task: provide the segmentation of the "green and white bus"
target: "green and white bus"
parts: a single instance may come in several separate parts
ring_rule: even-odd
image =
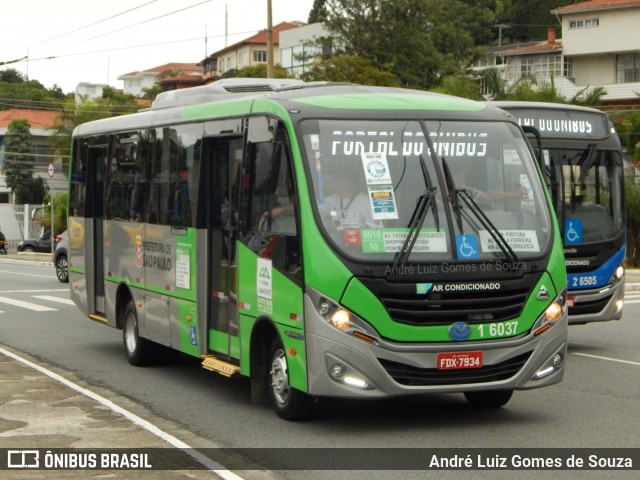
[[[122,330],[127,358],[132,365],[150,364],[178,352],[201,359],[203,367],[222,374],[250,377],[253,401],[270,401],[278,415],[289,420],[303,418],[317,397],[378,398],[434,392],[462,392],[472,404],[488,407],[504,406],[514,391],[546,386],[562,381],[567,345],[566,275],[561,235],[532,150],[516,121],[499,109],[464,99],[419,91],[338,84],[309,84],[293,80],[229,79],[204,86],[160,94],[150,109],[139,113],[82,124],[74,133],[70,172],[69,263],[71,298],[89,318]]]

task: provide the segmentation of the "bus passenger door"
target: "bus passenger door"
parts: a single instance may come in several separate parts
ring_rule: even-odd
[[[103,229],[104,211],[103,185],[104,181],[104,171],[108,156],[108,150],[107,145],[99,145],[95,146],[89,146],[87,171],[88,177],[88,191],[93,193],[87,197],[88,206],[92,220],[92,224],[89,228],[88,235],[85,246],[87,259],[88,299],[88,309],[90,313],[105,314],[104,263],[104,233]]]
[[[208,313],[207,340],[209,349],[228,358],[238,358],[238,354],[233,347],[234,339],[238,338],[237,317],[238,313],[237,298],[236,244],[238,225],[237,207],[242,157],[243,137],[238,135],[224,135],[213,138],[205,138],[203,148],[203,162],[208,188],[205,198],[209,198],[207,249],[208,254],[207,263],[207,309]]]

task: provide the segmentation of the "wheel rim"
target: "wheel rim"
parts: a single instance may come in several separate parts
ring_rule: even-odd
[[[287,371],[287,366],[285,353],[282,349],[278,349],[274,354],[272,361],[270,373],[272,390],[275,398],[279,404],[284,404],[287,402],[289,394],[289,385]]]
[[[136,323],[135,318],[133,314],[129,313],[126,318],[125,323],[125,344],[128,352],[131,353],[135,352],[137,347],[137,340]]]
[[[57,266],[57,275],[60,280],[66,280],[68,275],[67,270],[68,266],[66,258],[62,258],[58,259]]]

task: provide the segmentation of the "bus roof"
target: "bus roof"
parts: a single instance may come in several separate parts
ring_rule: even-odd
[[[276,109],[297,114],[297,119],[317,117],[345,116],[362,116],[363,111],[377,111],[381,118],[425,118],[425,112],[431,112],[428,116],[440,119],[512,121],[503,111],[486,103],[437,93],[399,88],[366,86],[344,83],[320,82],[305,82],[289,79],[227,79],[203,86],[167,92],[158,95],[151,108],[138,113],[94,121],[78,126],[74,132],[76,136],[181,123],[196,120],[202,120],[258,113]]]

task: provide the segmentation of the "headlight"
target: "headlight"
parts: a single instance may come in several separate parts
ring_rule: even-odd
[[[337,309],[329,318],[331,324],[337,328],[341,330],[347,330],[350,328],[351,316],[349,312],[343,309]]]
[[[332,300],[322,296],[316,291],[309,289],[308,292],[314,303],[317,313],[331,325],[336,328],[355,337],[373,344],[377,344],[378,333],[366,322],[353,313],[338,304]]]
[[[549,305],[545,311],[545,318],[550,322],[554,323],[558,321],[562,317],[563,309],[559,302],[555,301]]]

